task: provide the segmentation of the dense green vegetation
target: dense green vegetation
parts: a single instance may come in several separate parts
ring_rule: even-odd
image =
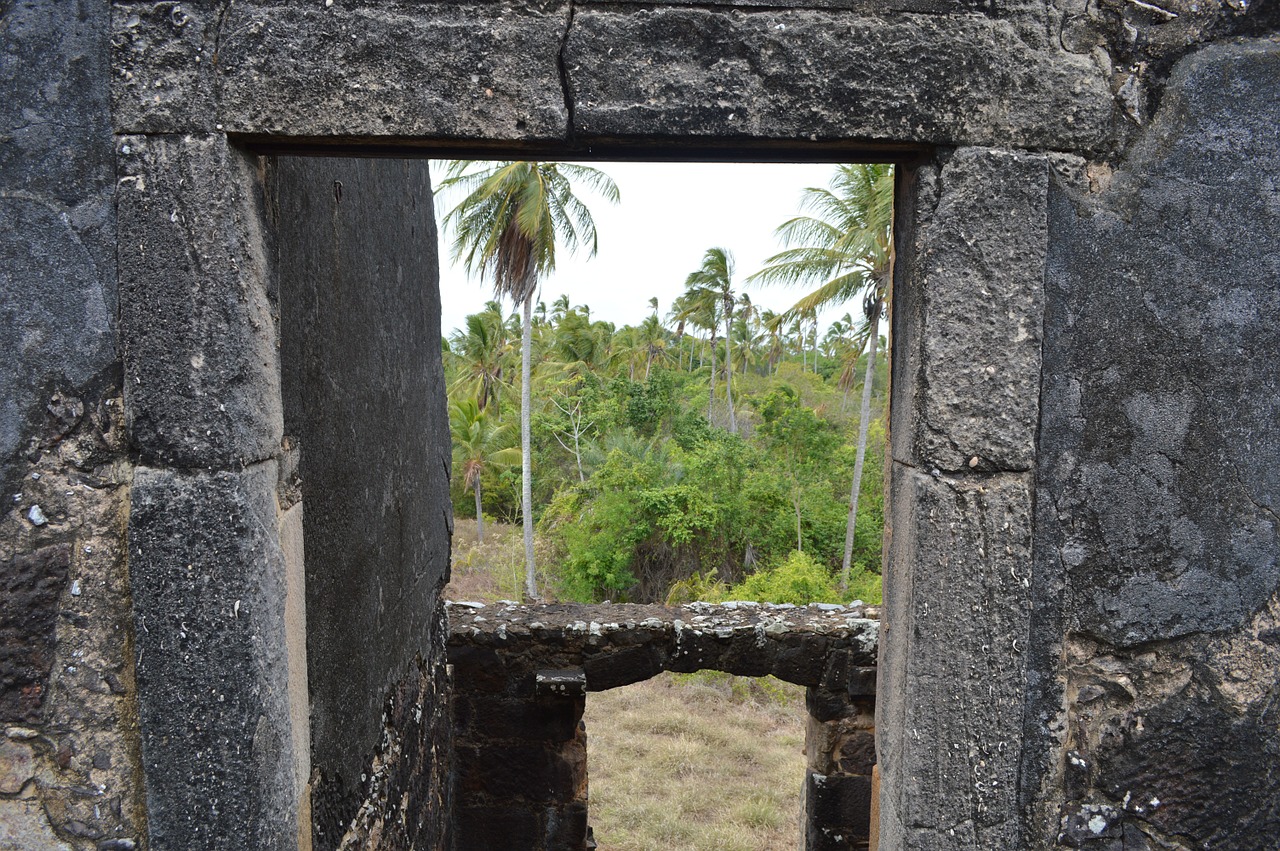
[[[889,270],[887,213],[856,239],[840,239],[867,219],[892,183],[891,172],[884,166],[841,166],[829,190],[810,190],[815,217],[799,216],[778,229],[786,247],[755,279],[821,285],[794,308],[780,315],[756,308],[736,277],[731,254],[712,247],[665,314],[652,298],[649,313],[622,327],[593,319],[588,305],[571,305],[566,297],[534,304],[530,281],[496,287],[523,309],[510,315],[492,301],[447,337],[444,346],[455,448],[454,505],[459,517],[484,516],[537,529],[541,579],[535,584],[531,541],[527,544],[528,590],[540,586],[565,597],[584,600],[767,599],[785,603],[857,597],[878,602],[883,509],[885,366],[875,353]],[[819,334],[818,309],[856,296],[863,304],[857,320],[849,313]],[[840,221],[824,230],[820,203],[839,199]],[[499,248],[505,238],[491,222],[475,229]],[[851,172],[864,184],[862,200],[846,198]],[[457,237],[454,253],[464,257],[477,240]],[[852,525],[850,496],[856,470],[859,479]],[[525,476],[516,462],[521,445],[526,448]],[[470,188],[472,199],[489,184],[477,179]],[[504,163],[485,167],[490,184]],[[828,245],[795,244],[808,238]]]
[[[733,374],[738,434],[730,433],[724,375],[711,403],[710,333],[679,333],[653,315],[621,329],[589,318],[588,309],[559,302],[534,312],[531,429],[533,517],[553,556],[543,571],[563,595],[579,599],[664,600],[674,583],[696,576],[733,584],[755,571],[781,567],[796,550],[827,570],[829,584],[840,563],[859,418],[849,397],[856,391],[841,368],[853,340],[844,321],[835,323],[814,350],[808,329],[782,327],[775,340],[760,318],[748,315],[736,321],[740,355]],[[455,430],[454,508],[461,517],[474,517],[477,492],[485,514],[510,524],[520,520],[520,470],[508,448],[519,445],[513,429],[496,426],[517,421],[520,320],[491,303],[447,339],[445,359]],[[882,509],[884,365],[880,363],[874,383],[869,461],[864,470],[854,549],[855,576],[879,570]],[[477,416],[496,424],[484,429],[473,426]],[[508,447],[493,446],[492,436],[508,438]],[[868,587],[854,584],[865,600]],[[819,597],[834,595],[833,583]]]

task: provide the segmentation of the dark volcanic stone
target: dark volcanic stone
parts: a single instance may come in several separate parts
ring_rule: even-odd
[[[17,555],[0,568],[0,721],[33,723],[39,721],[55,657],[55,645],[59,598],[66,586],[71,560],[71,546],[60,544]]]
[[[275,464],[267,462],[238,473],[189,474],[139,468],[135,474],[129,523],[130,578],[136,622],[138,700],[151,846],[159,848],[211,849],[231,846],[281,851],[295,844],[297,807],[287,689],[288,678],[284,618],[284,560],[276,537]]]
[[[39,430],[51,388],[82,388],[99,377],[118,385],[116,344],[115,179],[109,107],[108,9],[104,3],[0,3],[0,154],[0,483],[9,491],[22,473],[21,451]]]
[[[270,302],[257,160],[230,146],[224,137],[126,137],[119,140],[119,195],[121,322],[124,355],[126,408],[131,438],[145,463],[190,468],[239,465],[272,457],[279,449],[282,432],[275,305]]]
[[[230,5],[125,3],[114,5],[113,59],[117,68],[113,90],[117,122],[124,132],[163,133],[226,130],[230,132],[296,136],[548,139],[567,136],[567,115],[558,67],[559,48],[569,9],[560,3],[448,2],[402,4],[258,0]]]
[[[431,667],[444,655],[438,594],[447,578],[452,525],[448,486],[451,453],[440,350],[437,246],[428,164],[426,160],[280,158],[269,165],[267,185],[276,231],[275,271],[279,285],[284,419],[291,444],[300,447],[305,542],[307,655],[313,766],[333,787],[326,792],[345,806],[326,811],[325,842],[337,841],[360,804],[360,780],[383,736],[386,701],[419,659]],[[415,812],[431,803],[413,798],[408,803]],[[405,769],[426,773],[424,765]]]
[[[588,7],[577,12],[566,46],[566,65],[575,101],[575,129],[581,138],[602,139],[632,136],[894,141],[941,144],[1036,146],[1092,149],[1106,141],[1116,107],[1103,72],[1087,57],[1023,41],[1015,24],[978,15],[909,15],[873,17],[850,12],[808,10],[751,12],[661,7],[650,9]]]
[[[1280,583],[1280,374],[1273,354],[1280,349],[1280,209],[1274,187],[1280,184],[1280,114],[1274,94],[1280,87],[1280,44],[1265,42],[1209,47],[1179,65],[1155,123],[1106,192],[1074,202],[1061,190],[1052,197],[1045,354],[1041,535],[1047,556],[1066,570],[1074,627],[1119,646],[1237,628],[1272,597]]]

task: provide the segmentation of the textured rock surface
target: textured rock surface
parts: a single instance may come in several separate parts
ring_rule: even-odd
[[[639,136],[703,136],[813,140],[856,139],[871,142],[1041,146],[1093,150],[1108,141],[1115,108],[1104,70],[1087,57],[1026,42],[1012,22],[975,14],[871,16],[832,11],[735,11],[660,7],[649,9],[582,9],[575,17],[564,56],[574,100],[575,131],[583,138]]]
[[[191,473],[139,468],[134,477],[129,525],[130,575],[137,628],[138,687],[150,841],[154,848],[213,848],[228,844],[265,849],[286,849],[296,842],[297,809],[288,703],[284,611],[284,565],[276,531],[276,462],[263,462],[239,472]]]
[[[447,700],[442,679],[444,638],[440,591],[447,578],[451,524],[448,489],[450,450],[441,359],[435,223],[427,161],[280,158],[270,168],[270,208],[277,235],[285,418],[290,454],[298,453],[304,511],[308,680],[310,692],[312,791],[317,848],[357,845],[362,848],[437,847],[442,835]],[[362,823],[343,839],[354,817]],[[411,724],[388,727],[391,718]]]
[[[140,781],[128,582],[124,538],[131,467],[124,458],[123,410],[119,396],[70,398],[59,395],[46,401],[50,410],[77,416],[49,417],[31,455],[23,459],[19,493],[5,495],[7,510],[0,519],[0,737],[0,795],[17,794],[22,801],[0,801],[0,824],[24,825],[16,834],[38,849],[38,837],[57,835],[76,851],[109,841],[138,841],[144,824]],[[29,509],[39,505],[45,522],[32,524]]]
[[[916,220],[900,237],[900,254],[905,256],[895,289],[896,334],[893,453],[897,460],[943,471],[1030,470],[1038,422],[1048,167],[1044,156],[985,149],[960,149],[938,171],[928,168],[917,172],[915,193]]]
[[[114,162],[108,99],[110,79],[108,5],[103,3],[0,2],[0,260],[0,556],[0,847],[25,851],[81,851],[139,839],[144,824],[137,744],[124,532],[129,478],[119,385]]]
[[[118,126],[128,132],[160,133],[225,130],[231,132],[292,136],[538,139],[565,137],[567,116],[558,68],[559,47],[568,18],[568,4],[552,2],[363,3],[260,2],[223,4],[120,3],[114,7],[113,63],[120,69],[113,92]]]
[[[585,669],[587,690],[601,690],[647,679],[664,670],[687,672],[707,669],[748,676],[772,675],[801,685],[845,688],[859,666],[874,666],[878,644],[877,607],[789,607],[747,602],[723,604],[694,603],[677,608],[628,604],[523,606],[514,604],[473,608],[474,604],[453,604],[449,607],[451,660],[459,683],[466,679],[470,689],[503,691],[543,670]]]
[[[882,783],[880,839],[882,848],[1020,848],[1016,801],[1020,753],[1029,602],[1031,482],[1027,474],[1007,474],[960,479],[931,476],[895,461],[892,472],[892,535],[886,574],[886,608],[876,720]]]
[[[1093,170],[1093,190],[1068,167],[1051,199],[1046,360],[1037,533],[1037,665],[1047,671],[1064,659],[1065,681],[1045,679],[1028,709],[1029,731],[1051,729],[1025,795],[1032,821],[1073,847],[1267,847],[1280,832],[1280,789],[1273,769],[1280,754],[1275,722],[1280,625],[1280,523],[1277,519],[1280,396],[1273,353],[1280,343],[1280,150],[1275,92],[1280,83],[1280,44],[1273,40],[1205,48],[1176,67],[1159,113],[1133,153],[1114,174]]]
[[[121,312],[126,402],[131,440],[145,462],[187,468],[231,466],[265,460],[278,452],[282,433],[276,324],[268,297],[265,234],[261,230],[261,196],[255,159],[230,146],[224,136],[125,137],[118,142]]]
[[[6,4],[0,8],[0,87],[6,94],[0,101],[0,240],[0,364],[0,477],[6,489],[12,488],[23,467],[18,455],[43,428],[45,398],[51,390],[76,390],[92,384],[99,391],[114,382],[116,292],[113,157],[107,99],[110,70],[107,52],[107,9],[92,3],[82,10],[70,3],[47,8],[40,4]]]
[[[1066,192],[1055,192],[1052,213],[1054,236],[1049,277],[1052,377],[1046,386],[1045,446],[1052,448],[1043,476],[1060,521],[1051,540],[1073,590],[1075,628],[1120,645],[1237,628],[1268,601],[1279,585],[1280,379],[1272,354],[1280,344],[1280,141],[1273,131],[1280,116],[1272,95],[1280,81],[1280,44],[1266,42],[1207,49],[1181,65],[1161,113],[1131,159],[1115,175],[1108,190],[1072,204]]]

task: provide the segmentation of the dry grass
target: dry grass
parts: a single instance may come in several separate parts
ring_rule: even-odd
[[[475,520],[456,518],[452,546],[452,572],[451,579],[445,590],[445,598],[457,601],[494,602],[500,600],[522,600],[524,586],[524,554],[521,526],[489,522],[485,523],[485,539],[482,544],[477,541]],[[546,563],[546,556],[535,541],[535,563]],[[546,577],[539,577],[539,589],[546,587]]]
[[[800,797],[804,768],[804,690],[772,679],[756,680],[704,673],[688,676],[667,674],[643,683],[588,696],[586,714],[591,821],[601,851],[791,851],[798,846]]]

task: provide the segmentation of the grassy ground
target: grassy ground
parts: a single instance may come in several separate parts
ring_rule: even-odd
[[[800,798],[804,769],[803,743],[805,714],[803,689],[771,678],[755,679],[706,672],[692,675],[665,674],[645,682],[588,696],[586,714],[591,823],[601,851],[791,851],[798,846]],[[445,594],[448,599],[487,602],[521,598],[523,583],[523,551],[520,528],[487,523],[484,544],[477,543],[475,520],[456,520],[453,573]],[[547,593],[546,577],[538,585]]]
[[[666,675],[627,687],[590,695],[587,701],[588,765],[591,822],[601,851],[783,851],[798,847],[800,795],[804,769],[803,690],[773,679],[757,680],[704,673],[695,675]]]

